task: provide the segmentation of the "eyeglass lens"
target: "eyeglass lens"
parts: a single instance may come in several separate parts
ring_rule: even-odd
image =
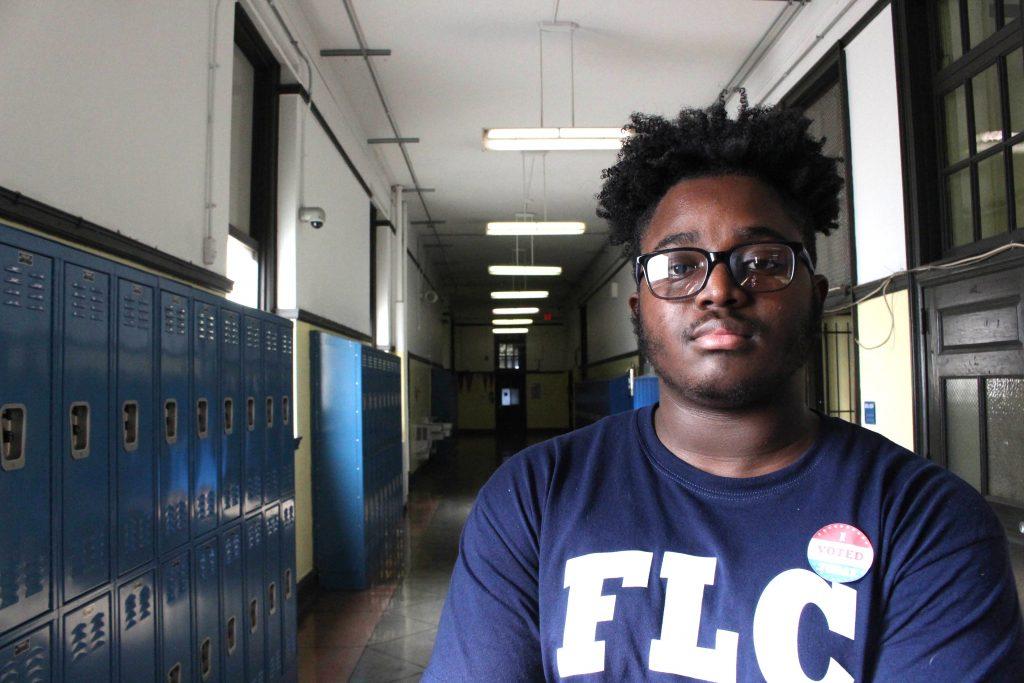
[[[748,245],[735,249],[731,254],[727,265],[735,282],[748,291],[759,292],[775,291],[786,287],[792,280],[795,268],[795,254],[791,248],[784,244],[765,243]],[[694,295],[702,289],[708,277],[708,258],[700,251],[672,251],[653,255],[646,263],[645,270],[652,292],[660,298],[681,298]]]

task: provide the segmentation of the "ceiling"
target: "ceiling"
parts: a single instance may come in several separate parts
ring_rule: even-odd
[[[437,190],[424,196],[431,217],[444,225],[413,227],[422,237],[415,249],[418,260],[428,263],[458,319],[460,311],[487,311],[491,289],[509,287],[511,279],[488,276],[487,265],[514,263],[515,237],[486,237],[485,222],[510,219],[525,209],[554,220],[580,220],[587,223],[587,235],[535,238],[532,245],[535,264],[563,266],[561,278],[530,278],[529,288],[548,288],[553,294],[547,309],[559,308],[607,242],[607,225],[594,214],[601,170],[615,162],[613,151],[553,152],[542,155],[482,150],[481,136],[483,128],[535,126],[541,123],[541,21],[576,22],[570,51],[569,32],[543,32],[544,125],[568,126],[573,118],[571,91],[574,95],[576,126],[621,126],[633,110],[672,116],[684,105],[708,105],[724,87],[786,4],[761,0],[634,0],[630,2],[583,0],[477,0],[469,1],[351,0],[368,47],[392,49],[392,56],[372,58],[383,91],[402,136],[421,139],[407,147],[419,184]],[[333,58],[329,60],[368,137],[393,137],[363,58]],[[323,49],[359,47],[342,0],[298,0]],[[375,145],[374,149],[395,183],[413,185],[397,145]],[[418,197],[408,198],[412,221],[427,218]],[[520,262],[530,263],[530,239],[520,238]],[[524,204],[524,165],[530,201]]]

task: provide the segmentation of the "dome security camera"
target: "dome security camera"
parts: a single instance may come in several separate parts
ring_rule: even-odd
[[[322,207],[301,207],[299,213],[299,221],[309,223],[312,228],[317,229],[322,228],[326,220],[326,213]]]

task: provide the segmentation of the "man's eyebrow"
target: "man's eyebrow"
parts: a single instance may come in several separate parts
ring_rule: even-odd
[[[780,241],[787,242],[791,241],[790,237],[783,234],[779,231],[770,227],[764,226],[749,226],[738,231],[738,236],[742,239],[746,240],[751,239],[757,239],[766,237],[776,239]]]
[[[697,240],[697,232],[684,231],[671,234],[660,240],[654,247],[653,251],[657,251],[672,245],[681,246],[694,244]]]

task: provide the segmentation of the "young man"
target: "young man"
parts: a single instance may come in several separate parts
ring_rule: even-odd
[[[801,373],[816,340],[828,282],[814,271],[814,238],[835,227],[841,183],[833,162],[807,134],[808,121],[792,111],[744,106],[733,121],[721,101],[706,110],[683,110],[676,121],[638,114],[616,165],[605,172],[599,212],[635,261],[637,290],[630,300],[639,346],[661,378],[659,405],[618,415],[524,451],[505,464],[484,487],[468,520],[426,680],[465,681],[533,680],[878,681],[1024,681],[1024,633],[1002,529],[979,494],[948,472],[871,432],[806,408]]]

